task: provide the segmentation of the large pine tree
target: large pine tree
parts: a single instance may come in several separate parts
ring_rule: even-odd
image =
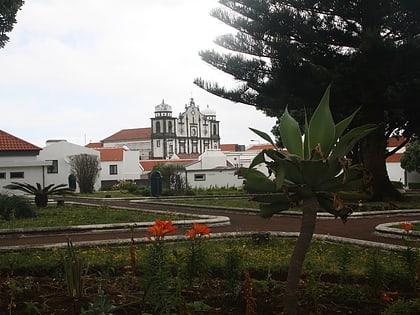
[[[409,138],[420,135],[420,115],[415,115],[420,97],[420,23],[420,1],[406,0],[277,0],[218,0],[224,7],[214,9],[210,14],[238,31],[234,34],[229,34],[218,37],[216,43],[229,51],[204,50],[199,53],[205,62],[230,75],[240,83],[234,88],[228,89],[216,83],[197,78],[194,82],[211,93],[236,102],[252,105],[270,115],[279,117],[287,105],[290,110],[314,107],[328,84],[332,82],[332,96],[333,112],[338,119],[351,112],[357,107],[363,106],[358,124],[375,123],[380,127],[362,142],[360,158],[373,175],[373,197],[378,200],[395,199],[400,197],[389,181],[385,163],[387,140],[391,133],[400,132]]]
[[[0,48],[4,48],[4,47],[9,40],[7,33],[11,32],[16,21],[16,15],[18,10],[20,9],[24,2],[23,0],[0,0]]]

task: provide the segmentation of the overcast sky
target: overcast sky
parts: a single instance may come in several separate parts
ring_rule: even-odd
[[[251,139],[261,140],[247,128],[252,127],[269,133],[275,121],[253,107],[233,103],[209,94],[192,83],[195,77],[232,84],[229,78],[221,72],[213,69],[199,58],[198,53],[201,49],[217,48],[213,42],[216,36],[234,31],[209,15],[211,9],[219,5],[216,0],[28,0],[17,15],[17,22],[10,36],[11,40],[4,49],[0,49],[0,85],[1,129],[43,148],[47,139],[65,139],[70,142],[82,145],[99,141],[122,129],[150,127],[150,118],[154,116],[154,107],[164,99],[167,104],[171,105],[175,116],[182,112],[192,96],[200,108],[210,107],[215,110],[221,125],[221,143],[255,144]]]

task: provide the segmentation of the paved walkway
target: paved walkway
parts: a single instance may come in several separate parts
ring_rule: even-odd
[[[262,218],[256,213],[244,211],[231,211],[212,208],[183,207],[178,205],[158,205],[138,203],[132,203],[126,200],[92,200],[84,199],[88,203],[96,203],[146,210],[154,210],[175,211],[193,214],[226,216],[230,218],[231,225],[212,227],[212,233],[239,232],[260,232],[264,231],[277,232],[298,232],[300,227],[300,216],[275,216],[269,219]],[[378,235],[375,231],[376,226],[383,223],[393,222],[420,221],[420,210],[415,213],[407,213],[401,212],[397,214],[371,217],[359,216],[350,217],[344,225],[340,219],[318,219],[314,233],[318,234],[349,238],[362,241],[399,245],[405,245],[401,238],[391,238]],[[30,246],[51,245],[66,242],[68,237],[72,238],[73,243],[117,240],[128,241],[131,237],[138,238],[144,237],[145,231],[141,230],[132,232],[126,229],[125,231],[119,230],[92,230],[84,232],[54,232],[53,234],[33,235],[22,233],[10,235],[0,235],[0,249],[5,250],[11,246]],[[179,235],[184,234],[187,227],[177,229]]]

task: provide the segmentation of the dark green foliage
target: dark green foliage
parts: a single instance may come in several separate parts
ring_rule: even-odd
[[[200,51],[200,56],[208,64],[232,76],[239,84],[230,90],[216,83],[197,78],[195,83],[209,92],[234,102],[252,105],[271,116],[280,117],[286,107],[304,125],[303,107],[309,113],[313,110],[317,100],[326,86],[332,82],[333,92],[331,96],[334,105],[333,114],[338,121],[362,105],[361,114],[353,124],[373,123],[382,126],[363,141],[360,147],[362,155],[356,153],[353,158],[361,159],[374,177],[373,190],[375,199],[396,199],[400,197],[386,175],[385,159],[386,155],[386,140],[395,131],[408,137],[420,135],[420,117],[417,113],[417,101],[420,97],[420,39],[420,2],[410,0],[382,1],[329,1],[317,0],[311,1],[219,0],[224,7],[214,9],[211,14],[222,22],[234,28],[238,33],[219,36],[215,43],[226,49],[226,53],[214,50]]]
[[[35,203],[37,207],[46,207],[48,203],[48,197],[52,195],[59,195],[72,194],[73,190],[69,189],[66,184],[60,184],[58,185],[52,184],[42,187],[40,183],[36,183],[36,187],[27,183],[13,182],[10,184],[3,187],[11,190],[19,190],[26,193],[31,194],[35,196]]]
[[[224,269],[225,284],[227,291],[235,297],[238,297],[241,287],[241,283],[243,267],[243,254],[237,247],[233,247],[225,252],[223,269]]]
[[[15,23],[16,23],[16,14],[21,8],[24,3],[24,0],[1,0],[0,3],[0,48],[4,48],[6,44],[9,40],[9,36],[5,34],[12,31]]]
[[[408,144],[407,143],[406,149],[400,161],[401,163],[401,167],[406,170],[410,172],[414,171],[420,173],[420,142],[418,141],[414,141]]]
[[[0,217],[7,221],[14,219],[27,218],[35,217],[36,215],[35,211],[33,207],[25,197],[19,196],[0,195]]]
[[[184,190],[186,185],[181,175],[185,172],[185,167],[180,165],[168,164],[158,164],[153,167],[153,171],[160,171],[162,178],[162,189],[169,189],[173,190],[178,191]],[[169,195],[168,191],[165,195]]]
[[[408,183],[409,190],[410,189],[420,189],[420,183],[418,182],[411,182],[413,183]]]

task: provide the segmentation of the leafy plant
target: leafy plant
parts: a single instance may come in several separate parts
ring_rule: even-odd
[[[82,266],[82,262],[81,258],[77,256],[72,243],[70,239],[67,242],[67,255],[63,256],[63,262],[65,278],[67,286],[68,294],[71,298],[76,299],[81,297],[83,291]]]
[[[254,132],[273,145],[276,149],[267,149],[260,152],[253,160],[248,168],[241,168],[240,173],[246,178],[245,189],[251,193],[264,195],[257,195],[252,199],[261,202],[260,208],[262,217],[269,217],[281,211],[289,209],[292,205],[303,204],[302,218],[300,231],[294,251],[290,260],[285,295],[285,306],[284,310],[286,314],[297,314],[297,291],[302,271],[302,266],[311,242],[315,227],[316,218],[318,210],[322,208],[345,221],[352,211],[339,196],[339,191],[360,190],[364,185],[369,184],[371,179],[365,170],[359,165],[351,165],[351,160],[345,157],[353,148],[358,141],[375,129],[376,125],[369,124],[354,128],[345,133],[358,110],[336,124],[333,119],[329,106],[330,87],[328,87],[309,121],[305,119],[304,133],[302,135],[298,122],[291,116],[286,108],[279,125],[279,133],[286,150],[277,148],[273,140],[266,133],[250,128]],[[269,169],[268,176],[255,168],[260,165],[264,165]]]
[[[53,184],[47,185],[49,186],[42,187],[40,183],[38,183],[34,186],[27,183],[13,182],[10,184],[3,187],[11,190],[19,190],[35,196],[35,203],[37,207],[46,207],[48,203],[48,197],[52,195],[58,195],[73,194],[73,190],[69,189],[66,184],[61,184],[57,185]]]
[[[33,207],[28,201],[28,200],[21,196],[15,196],[1,195],[0,193],[0,217],[7,221],[11,220],[14,218],[20,219],[25,218],[31,218],[37,216]]]

